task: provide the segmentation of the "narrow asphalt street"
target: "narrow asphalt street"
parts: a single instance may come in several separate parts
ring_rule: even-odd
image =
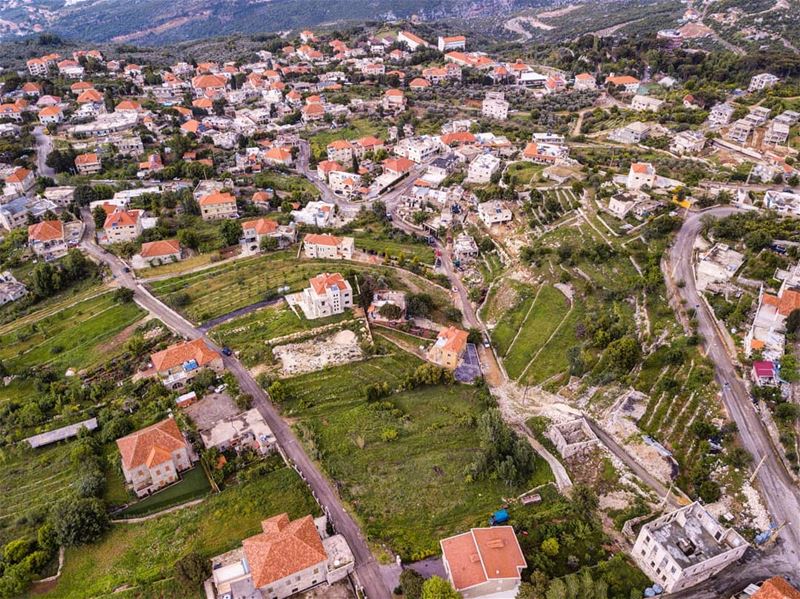
[[[36,143],[37,168],[38,176],[55,177],[55,170],[47,166],[46,160],[53,148],[52,141],[50,137],[45,133],[45,129],[41,125],[34,128],[33,133]]]
[[[680,230],[670,253],[671,273],[665,273],[668,287],[686,302],[687,307],[695,307],[699,333],[703,338],[708,357],[714,365],[716,379],[722,391],[722,401],[729,415],[737,425],[741,444],[753,455],[753,467],[765,458],[757,476],[757,480],[773,521],[778,524],[787,523],[781,534],[780,546],[785,564],[797,570],[800,556],[800,495],[794,482],[777,453],[781,450],[775,447],[751,401],[747,388],[739,375],[718,329],[716,321],[697,291],[693,266],[693,249],[695,240],[703,225],[703,217],[725,217],[739,210],[732,207],[721,207],[698,213],[689,214]],[[776,570],[783,569],[776,563]]]
[[[242,391],[251,395],[257,408],[273,432],[284,454],[308,484],[336,531],[345,537],[355,557],[357,578],[369,599],[389,599],[391,594],[384,584],[376,561],[357,523],[346,510],[330,482],[306,454],[303,447],[287,423],[283,420],[265,392],[254,379],[246,368],[234,356],[224,356],[224,365],[236,378]],[[119,285],[133,290],[136,303],[156,317],[177,334],[189,339],[202,338],[216,349],[221,349],[199,329],[155,297],[127,271],[124,262],[95,243],[95,228],[92,216],[86,208],[82,215],[86,225],[81,247],[95,260],[107,265]]]

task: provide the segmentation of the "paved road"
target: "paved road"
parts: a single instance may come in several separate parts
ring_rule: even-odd
[[[756,465],[763,457],[767,457],[758,472],[757,479],[772,519],[778,523],[788,523],[781,533],[781,544],[784,558],[796,568],[800,560],[800,496],[792,478],[785,468],[759,416],[754,409],[744,382],[738,374],[719,331],[714,318],[698,294],[692,263],[694,242],[702,226],[703,216],[723,217],[738,211],[732,207],[724,207],[689,215],[683,225],[670,252],[670,260],[673,273],[667,273],[667,283],[688,305],[696,307],[699,329],[710,359],[714,365],[716,379],[722,390],[722,399],[728,413],[737,425],[742,444],[753,456]],[[680,280],[685,283],[681,289],[675,284]]]
[[[37,167],[38,175],[40,176],[55,177],[55,171],[46,165],[46,160],[53,147],[51,138],[45,133],[45,129],[41,125],[34,128],[33,134],[36,142]]]
[[[252,396],[256,407],[269,425],[285,455],[297,468],[326,512],[336,531],[345,537],[355,557],[357,576],[369,599],[390,599],[391,595],[383,581],[377,564],[356,522],[344,508],[332,485],[306,454],[303,447],[270,400],[245,367],[234,357],[225,356],[224,361],[225,368],[236,377],[242,391]],[[94,223],[90,213],[84,208],[83,219],[86,225],[82,248],[94,259],[108,265],[118,284],[133,290],[135,301],[176,333],[190,339],[203,338],[213,347],[220,349],[204,333],[154,296],[127,271],[123,262],[94,243]]]

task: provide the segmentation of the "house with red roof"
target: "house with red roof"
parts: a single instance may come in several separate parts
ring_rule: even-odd
[[[516,597],[521,581],[521,575],[527,564],[513,528],[509,526],[498,526],[487,528],[474,528],[469,531],[440,541],[443,557],[443,563],[448,579],[458,593],[466,599],[485,597]]]
[[[347,577],[354,570],[354,557],[345,539],[340,535],[327,536],[327,520],[325,516],[315,519],[309,515],[292,521],[285,512],[262,521],[260,533],[243,540],[241,549],[212,558],[213,583],[218,597],[260,597],[272,599],[284,599],[321,585],[335,583]],[[327,596],[323,589],[320,596]]]
[[[800,599],[800,591],[793,586],[784,578],[780,576],[774,576],[764,582],[756,593],[752,595],[751,599]]]
[[[309,233],[304,236],[303,243],[304,253],[307,258],[352,260],[354,248],[354,239],[351,237],[342,237],[326,234],[315,234]]]
[[[6,190],[6,195],[9,195],[8,191],[19,194],[26,194],[35,186],[35,177],[32,171],[23,167],[19,167],[4,179]]]
[[[410,31],[400,31],[397,35],[397,42],[405,43],[412,52],[421,47],[429,47],[429,43],[424,40]]]
[[[47,220],[28,226],[28,244],[31,250],[37,255],[48,261],[56,259],[65,255],[68,249],[66,241],[64,223],[59,220]]]
[[[232,194],[225,192],[216,192],[201,197],[198,202],[199,203],[203,220],[214,220],[234,218],[238,218],[238,212],[235,198]]]
[[[414,168],[415,164],[413,161],[402,157],[392,158],[387,159],[382,162],[384,173],[397,177],[400,177],[410,172]]]
[[[38,114],[39,121],[44,124],[60,124],[63,120],[63,113],[60,106],[48,106],[40,110]]]
[[[769,361],[758,360],[753,362],[751,374],[753,382],[758,386],[770,386],[778,383],[779,379],[775,362]]]
[[[455,36],[439,36],[437,42],[437,46],[440,52],[444,52],[456,50],[465,50],[466,37],[462,35],[457,35]]]
[[[343,170],[343,168],[341,164],[335,161],[329,160],[322,160],[317,165],[317,176],[324,181],[327,181],[328,176],[330,172]]]
[[[140,498],[179,480],[179,473],[190,468],[192,463],[188,445],[175,420],[171,417],[160,422],[135,432],[116,441],[120,453],[122,470],[126,482]]]
[[[102,165],[99,156],[95,153],[86,153],[77,155],[74,161],[78,173],[82,175],[87,175],[96,174],[102,171]]]
[[[117,210],[106,217],[103,227],[105,233],[106,243],[121,243],[134,241],[142,234],[141,210]]]
[[[299,304],[307,319],[315,319],[340,314],[353,306],[353,294],[351,284],[339,273],[323,273],[309,280],[310,286],[303,290]]]
[[[337,162],[341,164],[351,166],[353,162],[353,145],[348,140],[340,139],[329,143],[326,149],[328,162],[329,161]]]
[[[279,248],[285,248],[292,244],[296,239],[296,231],[294,223],[287,225],[280,225],[277,221],[266,218],[258,218],[258,219],[246,221],[242,223],[243,235],[240,241],[242,247],[243,253],[254,253],[260,251],[262,241],[266,238],[273,238],[277,240]]]
[[[583,89],[593,90],[596,89],[597,85],[595,77],[585,71],[584,73],[580,73],[575,76],[574,84],[574,88],[578,90]]]
[[[453,326],[441,328],[434,344],[427,350],[427,359],[432,362],[440,366],[453,370],[457,367],[466,349],[468,334],[467,332]]]
[[[178,343],[151,355],[151,360],[154,371],[167,389],[174,390],[182,388],[204,369],[210,369],[219,374],[224,368],[222,356],[214,350],[202,339],[195,340]]]
[[[182,253],[180,244],[176,238],[169,240],[160,240],[152,242],[143,243],[140,252],[132,258],[133,267],[137,269],[145,268],[149,266],[157,266],[163,264],[177,262],[182,259]]]
[[[628,190],[638,190],[645,186],[652,188],[656,180],[656,171],[654,167],[651,163],[633,162],[630,167],[626,185]]]
[[[636,93],[641,82],[637,78],[627,75],[622,75],[620,76],[610,76],[606,78],[605,83],[607,87],[614,86],[619,87],[623,87],[626,93]]]

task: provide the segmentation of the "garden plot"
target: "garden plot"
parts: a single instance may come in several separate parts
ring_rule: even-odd
[[[332,335],[301,342],[278,346],[273,349],[273,353],[281,362],[282,374],[287,375],[294,375],[317,371],[327,367],[345,364],[363,359],[364,354],[360,346],[359,338],[353,331],[346,329]]]

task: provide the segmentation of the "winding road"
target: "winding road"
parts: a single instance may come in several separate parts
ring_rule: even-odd
[[[223,356],[225,368],[235,376],[242,391],[252,396],[254,405],[272,430],[282,451],[308,485],[325,512],[334,529],[345,537],[354,555],[356,576],[369,599],[390,599],[391,595],[381,577],[378,565],[357,523],[345,508],[330,482],[309,457],[288,424],[283,420],[265,392],[238,359],[232,356]],[[134,276],[122,261],[96,244],[94,221],[87,208],[81,213],[86,226],[81,244],[82,249],[95,260],[108,266],[118,285],[133,290],[135,302],[161,321],[177,334],[189,339],[202,338],[212,347],[219,351],[219,347],[198,328],[151,294]]]
[[[703,226],[704,217],[724,217],[739,211],[732,207],[721,207],[688,215],[670,251],[670,272],[665,273],[668,287],[689,306],[695,308],[699,334],[703,337],[708,358],[714,363],[715,377],[722,391],[722,401],[729,415],[736,424],[742,445],[753,457],[754,465],[765,459],[757,474],[757,481],[773,521],[778,524],[787,523],[780,535],[780,553],[772,558],[776,563],[776,572],[782,570],[778,561],[785,560],[785,565],[797,572],[800,556],[800,493],[779,455],[780,449],[775,447],[758,414],[754,409],[747,389],[729,353],[715,318],[697,291],[693,264],[694,242]]]

